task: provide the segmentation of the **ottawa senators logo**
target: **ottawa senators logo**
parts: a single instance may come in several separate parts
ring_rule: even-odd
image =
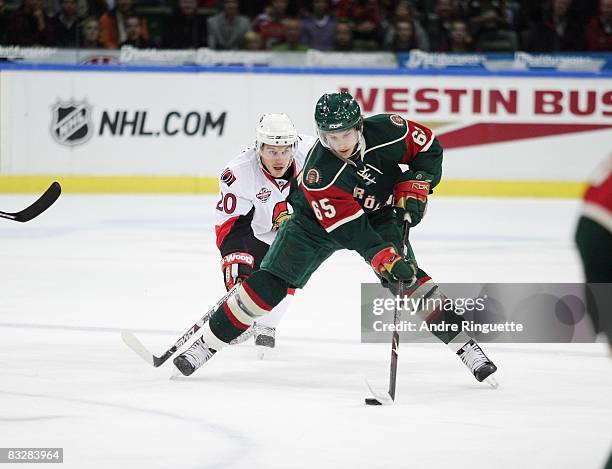
[[[321,177],[320,172],[316,169],[313,168],[308,171],[306,175],[306,182],[309,184],[314,184],[318,183],[321,179]]]
[[[226,168],[222,173],[220,178],[222,182],[226,184],[227,186],[231,186],[232,183],[236,181],[236,178],[230,168]]]
[[[392,114],[394,115],[390,115],[390,119],[392,123],[396,125],[401,127],[405,126],[406,122],[402,117],[396,114]]]

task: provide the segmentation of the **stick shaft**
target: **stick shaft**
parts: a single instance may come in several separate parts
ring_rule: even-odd
[[[388,393],[393,401],[395,398],[397,375],[398,354],[399,342],[399,333],[397,332],[397,328],[399,321],[399,310],[396,303],[394,315],[394,331],[392,336],[391,351],[390,377],[389,384],[389,389]],[[408,242],[410,227],[409,220],[404,220],[403,226],[402,251],[402,255],[405,257],[408,251]],[[404,282],[400,280],[398,290],[398,296],[403,299],[405,287]]]

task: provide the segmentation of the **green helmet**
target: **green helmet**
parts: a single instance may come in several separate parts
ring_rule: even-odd
[[[360,105],[347,91],[337,93],[324,94],[318,101],[315,110],[315,119],[320,141],[323,146],[338,154],[331,146],[328,139],[328,135],[338,132],[344,131],[355,128],[356,132],[353,150],[353,154],[358,150],[360,145],[363,122]]]
[[[333,93],[325,94],[318,100],[315,110],[315,119],[318,130],[325,132],[333,132],[348,129],[357,126],[361,127],[361,121],[362,119],[360,106],[350,93],[345,91],[338,93]]]

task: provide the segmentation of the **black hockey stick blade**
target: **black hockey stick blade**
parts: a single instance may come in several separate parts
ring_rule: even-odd
[[[39,215],[49,208],[59,197],[61,193],[61,185],[57,182],[53,182],[49,188],[31,205],[25,209],[21,211],[13,213],[4,212],[0,211],[0,218],[8,219],[20,222],[27,222]]]

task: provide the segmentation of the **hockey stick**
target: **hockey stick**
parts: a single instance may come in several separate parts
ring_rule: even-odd
[[[382,394],[375,392],[373,388],[366,379],[366,383],[370,391],[374,397],[365,399],[366,405],[388,405],[393,404],[395,398],[397,370],[399,339],[399,334],[397,331],[397,326],[399,322],[399,309],[396,304],[394,315],[394,331],[392,336],[391,349],[391,359],[390,370],[389,389],[386,394]],[[405,259],[408,251],[408,241],[410,229],[410,216],[406,213],[403,225],[402,254]],[[400,280],[398,288],[398,295],[401,299],[404,296],[405,286],[404,282]]]
[[[154,356],[131,331],[122,331],[121,336],[125,344],[148,363],[155,367],[159,367],[164,363],[184,344],[209,320],[211,316],[216,310],[235,290],[237,285],[229,291],[208,311],[193,325],[168,349],[160,356]]]
[[[8,219],[20,222],[26,222],[38,216],[46,210],[57,200],[61,193],[61,185],[57,182],[53,182],[51,185],[35,202],[25,209],[21,211],[13,213],[5,212],[0,211],[0,218]]]

